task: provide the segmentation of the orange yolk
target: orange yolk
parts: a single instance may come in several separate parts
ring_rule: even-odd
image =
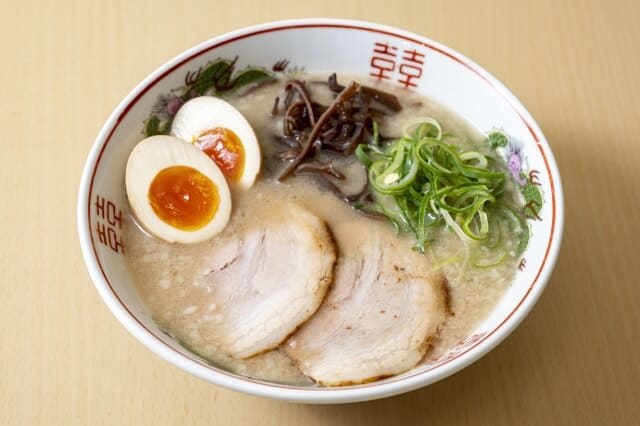
[[[193,168],[185,166],[173,166],[161,170],[154,178],[150,185],[148,196],[152,209],[161,220],[174,227],[184,231],[195,231],[207,225],[217,212],[220,200],[216,186],[209,178]]]
[[[245,155],[243,146],[238,136],[232,130],[220,127],[217,127],[204,132],[200,135],[195,142],[197,147],[208,155],[215,162],[227,179],[233,182],[237,182],[242,175],[244,169]]]

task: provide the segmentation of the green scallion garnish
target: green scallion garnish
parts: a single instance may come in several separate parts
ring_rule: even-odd
[[[373,190],[374,202],[359,207],[385,215],[398,230],[414,234],[416,238],[416,249],[423,253],[439,228],[446,227],[452,231],[469,247],[475,248],[470,260],[475,267],[490,267],[503,262],[506,258],[519,256],[526,247],[529,236],[529,230],[525,220],[505,194],[506,181],[509,177],[501,161],[476,150],[466,151],[455,145],[447,143],[440,124],[435,119],[427,117],[408,126],[403,137],[382,146],[378,143],[378,127],[374,125],[374,138],[370,144],[360,144],[354,153],[367,169],[369,182]],[[491,145],[500,145],[499,141],[492,141]]]

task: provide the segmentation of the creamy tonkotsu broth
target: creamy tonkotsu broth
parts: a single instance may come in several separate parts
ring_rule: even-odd
[[[229,223],[222,233],[207,241],[195,245],[169,244],[142,231],[131,214],[126,222],[126,258],[139,295],[159,327],[191,351],[218,367],[234,373],[258,379],[295,385],[315,386],[314,381],[303,374],[294,361],[280,347],[245,360],[232,358],[222,351],[215,337],[208,332],[207,323],[221,320],[216,305],[210,301],[212,290],[200,277],[210,255],[217,249],[220,240],[241,233],[250,224],[261,219],[261,213],[280,203],[291,201],[309,210],[327,223],[329,229],[347,223],[364,223],[372,229],[376,227],[391,228],[389,222],[373,219],[356,210],[321,185],[314,176],[295,175],[278,184],[274,176],[282,169],[283,161],[276,156],[284,147],[273,136],[281,133],[282,120],[270,116],[274,98],[282,95],[283,83],[279,82],[258,88],[243,96],[225,98],[246,117],[256,133],[262,152],[262,168],[255,185],[247,191],[232,191],[232,211]],[[474,268],[464,261],[464,244],[453,232],[443,229],[422,258],[439,268],[447,281],[451,312],[436,336],[422,362],[433,360],[467,337],[496,305],[511,281],[516,269],[513,259],[491,268]],[[379,87],[396,95],[403,107],[402,111],[379,121],[381,135],[400,136],[406,124],[417,117],[435,117],[446,131],[461,136],[459,143],[478,144],[484,137],[457,115],[428,99],[411,92],[377,84],[362,78],[353,78],[368,85]],[[336,162],[354,193],[367,181],[363,166],[353,157]],[[319,102],[329,102],[330,95],[325,85],[308,83],[307,88]],[[407,253],[412,251],[413,242],[411,236],[403,234],[396,237],[404,241]],[[325,76],[306,76],[306,81],[325,80]],[[455,262],[446,261],[457,256],[462,260]],[[347,234],[349,226],[339,226]],[[349,79],[341,75],[341,82]]]

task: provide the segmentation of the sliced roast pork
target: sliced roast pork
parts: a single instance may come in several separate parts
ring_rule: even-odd
[[[261,217],[251,225],[232,234],[224,236],[198,279],[198,285],[207,288],[215,320],[206,324],[207,330],[200,330],[214,337],[226,353],[236,358],[244,359],[276,347],[314,313],[321,303],[333,278],[333,272],[336,255],[333,240],[324,222],[306,210],[292,203],[279,203],[264,208],[255,214]]]
[[[407,246],[407,241],[401,240],[389,229],[367,226],[367,222],[343,223],[332,228],[342,257],[337,261],[333,286],[318,312],[295,333],[285,344],[286,353],[296,361],[303,372],[321,384],[332,386],[361,383],[407,371],[420,362],[447,314],[446,283],[441,275],[431,272],[426,257],[410,250]]]

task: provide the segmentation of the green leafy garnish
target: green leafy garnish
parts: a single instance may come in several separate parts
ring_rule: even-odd
[[[498,130],[490,132],[487,136],[488,142],[490,146],[494,149],[500,147],[505,147],[508,143],[508,138],[505,134]]]
[[[229,85],[231,87],[225,91],[232,91],[237,90],[246,86],[252,86],[262,82],[275,80],[272,74],[263,69],[259,68],[248,68],[241,71],[235,77]]]
[[[152,115],[145,123],[144,132],[145,136],[150,137],[148,136],[163,135],[169,134],[172,122],[172,119],[170,120],[161,121],[156,115]]]
[[[506,258],[519,256],[526,246],[530,234],[524,218],[505,196],[505,184],[508,177],[500,160],[475,150],[464,151],[458,146],[447,143],[440,124],[432,118],[425,118],[407,128],[403,137],[380,147],[377,138],[377,124],[374,128],[374,138],[370,144],[360,144],[354,153],[367,169],[369,182],[373,190],[374,202],[359,207],[386,216],[399,231],[415,234],[416,240],[416,250],[423,252],[438,230],[445,227],[452,231],[469,247],[473,247],[472,263],[478,267],[490,267],[503,262]],[[501,144],[502,140],[497,135],[487,141],[490,145]]]

